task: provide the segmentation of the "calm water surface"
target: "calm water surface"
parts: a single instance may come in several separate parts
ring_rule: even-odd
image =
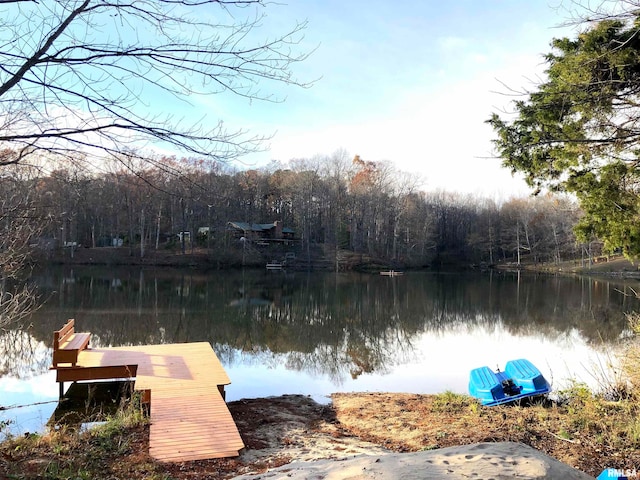
[[[187,271],[89,267],[51,269],[32,276],[47,303],[32,317],[30,334],[11,330],[0,334],[0,407],[51,402],[1,411],[0,420],[13,420],[14,431],[35,431],[46,421],[54,408],[58,392],[53,373],[48,371],[51,360],[50,344],[53,331],[61,327],[68,318],[75,318],[78,330],[91,331],[93,346],[110,346],[197,341],[210,341],[233,382],[227,389],[227,400],[292,393],[306,394],[326,403],[328,394],[339,391],[466,392],[469,370],[480,365],[501,366],[508,360],[525,356],[538,366],[557,389],[573,378],[596,386],[620,340],[629,335],[625,313],[640,310],[634,291],[640,291],[640,281],[605,281],[592,278],[500,273],[474,274],[411,273],[392,278],[366,274],[294,273],[255,271],[228,271],[204,274]]]

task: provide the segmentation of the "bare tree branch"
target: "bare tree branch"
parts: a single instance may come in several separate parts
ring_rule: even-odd
[[[0,1],[0,55],[0,141],[24,153],[11,162],[20,163],[27,156],[40,151],[63,155],[76,149],[112,155],[153,144],[169,145],[185,153],[227,161],[260,149],[264,137],[247,135],[243,129],[227,130],[218,117],[211,126],[206,120],[189,123],[160,108],[167,95],[186,105],[212,94],[227,93],[250,100],[282,101],[281,97],[262,91],[268,83],[309,86],[293,77],[292,67],[309,55],[299,51],[306,23],[299,23],[285,34],[261,40],[259,36],[265,18],[259,10],[266,6],[263,0],[229,1],[205,0],[76,1],[50,0],[42,3]]]

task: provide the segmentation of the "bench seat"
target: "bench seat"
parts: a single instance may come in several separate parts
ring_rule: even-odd
[[[71,364],[75,366],[77,362],[79,352],[87,348],[90,338],[90,333],[78,333],[72,335],[69,340],[53,352],[53,364],[55,368],[60,364]]]
[[[138,366],[137,364],[126,364],[90,366],[77,366],[80,352],[88,348],[91,333],[76,333],[74,327],[75,321],[71,319],[59,330],[54,332],[53,343],[53,364],[51,368],[56,370],[56,380],[59,384],[60,398],[64,397],[64,382],[90,381],[95,380],[127,379],[136,378]],[[151,391],[143,392],[142,400],[145,405],[149,406]]]
[[[64,350],[76,350],[80,351],[88,346],[90,338],[90,333],[74,333],[60,348]]]
[[[57,368],[59,364],[70,364],[75,367],[77,361],[79,352],[87,348],[91,337],[90,333],[76,333],[74,329],[74,320],[72,319],[65,324],[63,328],[58,331],[54,332],[53,349],[53,368]]]

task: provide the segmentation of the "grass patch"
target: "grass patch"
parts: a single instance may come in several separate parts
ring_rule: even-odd
[[[46,435],[29,435],[10,438],[0,445],[0,478],[25,479],[47,478],[52,480],[63,479],[92,479],[137,478],[162,479],[167,477],[159,473],[158,465],[144,452],[148,447],[148,429],[147,420],[138,397],[134,396],[132,401],[123,406],[102,425],[86,431],[81,431],[75,426],[62,426]]]
[[[445,391],[445,392],[434,395],[431,407],[433,412],[448,413],[454,413],[466,411],[478,411],[478,402],[470,396],[449,391]]]
[[[626,348],[621,360],[621,366],[630,389],[637,392],[640,387],[640,343],[637,338],[640,334],[640,313],[633,313],[628,315],[628,320],[633,336]]]

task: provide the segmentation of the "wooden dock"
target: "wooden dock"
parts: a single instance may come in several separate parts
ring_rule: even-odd
[[[72,381],[93,372],[107,372],[137,365],[135,390],[150,392],[150,455],[161,462],[175,462],[237,456],[244,445],[224,399],[224,386],[231,383],[209,342],[107,348],[90,348],[79,352],[76,367],[57,367],[58,381]],[[95,378],[109,377],[98,374]]]
[[[396,276],[402,276],[404,272],[400,271],[391,270],[389,271],[382,271],[381,270],[380,275],[385,276],[395,277]]]

